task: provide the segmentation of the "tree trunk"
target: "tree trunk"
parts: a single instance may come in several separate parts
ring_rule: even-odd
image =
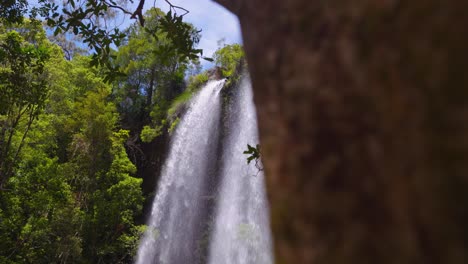
[[[262,0],[216,0],[239,16],[257,105],[263,160],[266,171],[277,264],[316,263],[468,263],[468,72],[468,0],[437,1],[433,0],[418,1],[378,0],[356,1]]]

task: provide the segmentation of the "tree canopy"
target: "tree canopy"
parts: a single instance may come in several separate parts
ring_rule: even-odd
[[[211,61],[210,58],[202,57],[203,51],[195,47],[198,40],[194,34],[194,28],[182,20],[189,11],[181,7],[173,5],[170,1],[166,1],[170,8],[168,12],[160,15],[156,23],[147,20],[143,10],[144,0],[140,1],[135,11],[131,12],[127,8],[125,3],[118,3],[112,0],[67,0],[61,3],[52,2],[45,0],[39,0],[36,6],[30,6],[26,0],[11,0],[4,3],[0,9],[0,19],[5,23],[20,23],[26,15],[34,19],[43,19],[56,35],[70,33],[81,36],[83,41],[94,54],[91,61],[91,65],[100,65],[106,73],[106,81],[110,81],[122,74],[112,61],[115,57],[112,53],[112,47],[119,46],[126,39],[126,35],[112,20],[118,17],[125,16],[137,20],[140,26],[144,26],[149,33],[166,32],[165,38],[172,44],[160,52],[177,52],[181,61],[187,58],[194,59],[200,57]]]
[[[185,80],[188,71],[199,68],[201,51],[195,48],[201,37],[200,30],[182,20],[183,15],[176,14],[173,7],[167,14],[154,7],[142,15],[145,26],[138,22],[121,31],[101,31],[93,27],[104,17],[113,15],[104,7],[112,2],[70,1],[65,7],[39,0],[39,7],[31,8],[24,2],[9,2],[0,9],[0,124],[0,263],[14,264],[31,263],[131,263],[140,237],[145,228],[142,224],[144,201],[152,194],[142,192],[141,160],[147,157],[143,147],[158,137],[166,136],[177,127],[182,106],[199,86],[208,80],[207,72]],[[79,34],[94,54],[89,56],[78,48],[69,37],[74,33]],[[52,27],[55,32],[55,36],[46,36]],[[31,12],[31,18],[23,17],[27,12]],[[45,22],[33,17],[41,15]],[[86,19],[75,20],[84,14]]]

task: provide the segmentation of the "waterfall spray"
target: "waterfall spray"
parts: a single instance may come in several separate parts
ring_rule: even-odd
[[[225,80],[208,82],[193,100],[188,111],[184,116],[178,126],[172,140],[169,154],[162,171],[161,177],[154,200],[148,226],[140,245],[137,255],[137,264],[176,264],[195,263],[198,258],[196,250],[198,241],[202,238],[206,215],[206,211],[210,201],[204,198],[210,193],[205,193],[207,181],[214,172],[211,165],[215,159],[219,134],[218,130],[220,118],[220,102],[219,93]]]
[[[273,264],[271,236],[268,215],[268,204],[266,199],[263,173],[253,164],[247,164],[246,157],[243,153],[248,144],[255,145],[258,141],[257,120],[249,77],[245,75],[229,101],[224,104],[226,112],[222,115],[220,92],[225,80],[211,81],[205,85],[194,99],[178,126],[173,137],[168,157],[163,168],[147,229],[139,247],[136,264]],[[220,133],[223,126],[225,133]]]
[[[228,106],[226,130],[227,134],[224,139],[221,175],[221,182],[217,207],[216,211],[214,232],[211,238],[209,264],[269,264],[273,263],[271,251],[271,237],[268,216],[268,207],[265,192],[263,172],[258,169],[253,163],[247,165],[246,156],[242,154],[247,148],[247,144],[255,145],[258,141],[257,120],[253,99],[252,90],[248,76],[245,74],[232,100]]]

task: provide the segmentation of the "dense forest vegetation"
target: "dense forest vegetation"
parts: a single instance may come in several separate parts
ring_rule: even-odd
[[[239,17],[254,92],[271,213],[276,263],[466,263],[468,258],[467,201],[468,128],[467,59],[468,16],[464,13],[468,6],[466,0],[387,1],[215,0]],[[117,144],[126,136],[116,128],[141,127],[146,142],[167,131],[161,127],[170,124],[149,111],[145,91],[136,90],[129,93],[139,98],[139,106],[132,110],[144,109],[145,113],[126,113],[140,116],[140,125],[117,121],[112,133],[102,134],[89,127],[95,122],[103,126],[112,126],[109,115],[78,116],[75,112],[85,112],[85,103],[115,113],[134,105],[116,103],[112,84],[110,96],[104,97],[106,84],[93,83],[101,92],[80,93],[80,88],[68,93],[54,92],[54,84],[44,96],[44,75],[56,66],[71,83],[92,77],[112,79],[119,77],[117,60],[112,59],[110,47],[126,36],[119,31],[106,32],[101,25],[91,25],[90,20],[103,16],[106,10],[121,11],[145,24],[142,10],[145,0],[134,1],[138,6],[130,12],[114,1],[85,0],[85,8],[76,7],[76,0],[65,0],[67,14],[48,0],[38,0],[44,9],[37,10],[58,35],[65,31],[80,34],[96,54],[87,60],[101,68],[88,69],[75,58],[70,62],[61,59],[68,69],[51,62],[57,54],[29,41],[18,47],[28,36],[2,31],[2,71],[2,86],[1,107],[1,236],[2,261],[49,263],[35,258],[51,256],[59,259],[74,253],[85,262],[110,252],[92,230],[99,226],[99,201],[105,198],[104,192],[90,192],[97,188],[90,179],[109,179],[115,174],[128,176],[130,168],[119,163],[116,153],[125,145],[130,158],[129,143],[139,141],[139,129],[129,131],[127,143]],[[158,28],[165,32],[175,29],[168,36],[182,56],[191,59],[201,53],[192,46],[193,27],[182,25],[182,15],[175,15],[172,4]],[[0,9],[0,17],[17,23],[27,10],[27,0],[4,1]],[[91,135],[106,138],[99,166],[100,173],[91,169],[89,155],[96,154]],[[31,86],[20,96],[11,95],[12,83],[26,83]],[[129,187],[138,185],[114,178],[105,184]],[[111,234],[131,236],[129,230],[106,226]],[[74,74],[70,65],[86,69],[87,74]],[[73,112],[53,112],[52,102],[56,102],[55,107]],[[64,235],[59,237],[45,230],[60,230]],[[63,175],[93,175],[77,179]],[[55,134],[56,143],[45,136]],[[63,177],[36,177],[49,174]],[[41,247],[41,242],[56,246]],[[98,96],[107,100],[91,101]],[[6,97],[14,103],[5,105]],[[57,124],[52,130],[46,124]],[[184,101],[188,94],[178,99]],[[52,216],[62,214],[67,218]]]
[[[126,37],[117,50],[111,50],[110,66],[122,73],[110,83],[104,65],[92,66],[93,58],[67,34],[47,34],[51,30],[38,20],[32,19],[0,24],[0,263],[131,263],[138,241],[145,227],[142,223],[142,207],[149,194],[143,192],[141,173],[137,173],[138,162],[146,154],[141,146],[159,137],[166,137],[176,128],[180,115],[180,108],[209,77],[207,72],[202,72],[198,57],[179,51],[167,34],[156,27],[165,15],[160,9],[149,9],[145,15],[145,28],[136,23],[125,30]],[[243,54],[241,45],[235,44],[222,46],[213,56],[225,77],[232,75]],[[196,45],[201,37],[200,31],[190,24],[184,24],[190,31],[192,45]]]

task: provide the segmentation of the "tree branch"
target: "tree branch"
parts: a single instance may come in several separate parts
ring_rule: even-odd
[[[106,3],[108,7],[113,8],[119,9],[120,10],[125,14],[129,15],[133,15],[134,14],[125,9],[119,6],[110,4],[111,3],[104,2]]]
[[[129,14],[131,15],[131,19],[138,19],[139,23],[143,28],[145,21],[143,13],[143,9],[145,1],[146,0],[140,0],[138,5],[134,13],[131,13],[124,9],[118,6],[110,5],[108,4],[109,7],[117,8],[124,12],[125,14]],[[172,8],[175,12],[175,9],[179,9],[184,11],[186,12],[180,16],[183,16],[189,13],[189,10],[186,9],[180,6],[173,5],[169,0],[165,0],[165,1],[170,7],[171,10]]]
[[[140,0],[139,4],[137,8],[133,14],[131,15],[131,19],[136,19],[138,16],[138,21],[143,28],[145,20],[142,11],[143,13],[143,9],[145,1],[146,0]]]
[[[190,12],[186,9],[182,7],[174,5],[170,2],[167,0],[164,1],[170,6],[170,8],[174,9],[175,12],[175,9],[180,9],[186,12],[187,13],[185,13],[182,15],[180,16],[183,16],[189,13]]]

